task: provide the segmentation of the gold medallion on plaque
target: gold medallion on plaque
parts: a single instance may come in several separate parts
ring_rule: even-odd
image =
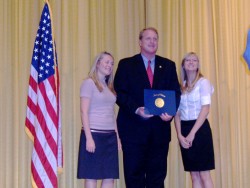
[[[155,103],[156,107],[161,108],[164,106],[164,100],[161,98],[157,98],[155,101]]]

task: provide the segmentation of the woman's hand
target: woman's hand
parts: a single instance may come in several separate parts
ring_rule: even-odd
[[[186,149],[190,148],[190,144],[189,143],[186,139],[186,138],[181,135],[178,135],[178,139],[182,147]]]
[[[191,131],[185,139],[189,144],[191,148],[194,138],[195,138],[195,134]]]
[[[92,137],[91,139],[87,139],[86,144],[86,150],[91,153],[94,153],[95,151],[95,143]]]
[[[119,138],[117,138],[118,146],[118,150],[122,150],[122,146],[121,142]]]

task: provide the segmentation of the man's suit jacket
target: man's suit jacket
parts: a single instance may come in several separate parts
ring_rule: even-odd
[[[122,142],[146,143],[148,138],[151,134],[155,135],[153,138],[155,143],[168,143],[171,139],[170,121],[166,122],[161,120],[161,119],[158,115],[148,119],[145,119],[135,113],[136,109],[144,106],[144,89],[151,89],[145,66],[141,54],[138,54],[132,57],[120,60],[115,76],[114,83],[114,87],[117,94],[117,102],[119,109],[117,120],[118,131]],[[179,105],[180,97],[180,87],[177,76],[175,63],[168,59],[156,55],[155,59],[155,63],[153,83],[152,89],[167,90],[175,90],[176,94],[176,99],[177,109]]]

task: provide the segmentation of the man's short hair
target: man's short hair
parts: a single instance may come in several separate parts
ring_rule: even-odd
[[[143,37],[143,33],[148,30],[150,30],[154,31],[157,35],[157,37],[159,37],[158,34],[157,28],[156,30],[154,27],[146,27],[148,28],[144,28],[144,29],[140,31],[139,35],[139,39],[140,41]]]

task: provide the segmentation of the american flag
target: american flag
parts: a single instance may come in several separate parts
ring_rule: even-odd
[[[33,147],[31,165],[32,186],[40,188],[58,188],[58,172],[62,171],[63,162],[62,153],[61,121],[60,113],[59,84],[59,77],[55,46],[52,31],[52,24],[49,4],[45,3],[37,33],[34,45],[29,82],[27,102],[27,110],[25,126],[26,132],[33,142]]]

